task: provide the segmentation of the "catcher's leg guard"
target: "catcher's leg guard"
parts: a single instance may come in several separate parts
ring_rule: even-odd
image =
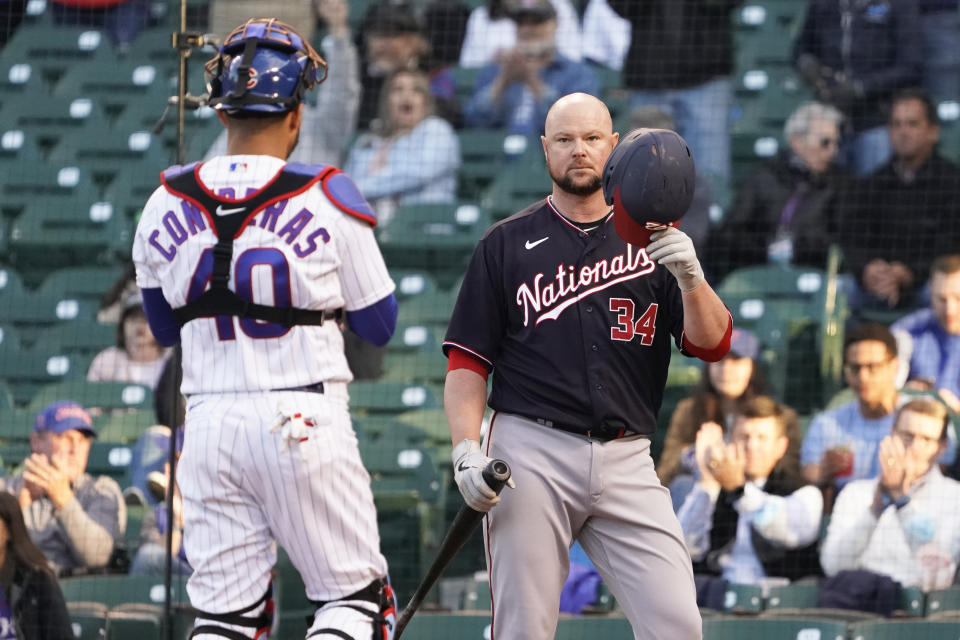
[[[217,614],[194,609],[196,617],[205,621],[211,621],[225,625],[245,627],[251,631],[239,631],[216,624],[201,624],[193,629],[187,640],[193,639],[198,636],[211,635],[223,637],[232,640],[264,640],[268,638],[273,623],[274,611],[272,581],[263,596],[257,601],[248,607],[227,613]],[[263,604],[262,612],[254,616],[246,615],[257,609]]]
[[[317,612],[311,622],[313,627],[318,627],[306,637],[320,639],[327,638],[338,638],[342,640],[392,640],[397,615],[396,600],[392,587],[384,579],[377,579],[365,588],[334,601],[321,602],[313,601],[317,608]]]

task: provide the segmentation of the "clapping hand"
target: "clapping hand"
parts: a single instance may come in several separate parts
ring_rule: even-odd
[[[57,509],[61,508],[73,498],[73,493],[68,476],[63,465],[55,459],[49,459],[43,454],[34,453],[24,461],[26,469],[23,474],[23,478],[28,485],[32,485],[47,495],[54,504]]]

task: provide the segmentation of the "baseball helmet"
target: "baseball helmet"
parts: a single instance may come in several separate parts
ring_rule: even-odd
[[[683,138],[674,131],[662,129],[636,129],[624,137],[612,151],[603,169],[602,186],[606,203],[614,206],[614,224],[618,235],[628,243],[643,247],[650,243],[650,234],[664,226],[676,226],[691,204],[695,185],[695,165],[690,149]]]
[[[322,57],[290,26],[272,18],[256,18],[235,29],[228,35],[216,56],[205,64],[205,68],[210,77],[208,88],[210,106],[234,114],[238,112],[283,113],[292,109],[302,102],[306,91],[323,81],[326,75],[326,64]]]

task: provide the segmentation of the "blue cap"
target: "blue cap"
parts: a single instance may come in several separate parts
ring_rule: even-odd
[[[757,359],[760,353],[760,346],[759,341],[755,335],[751,331],[740,328],[734,328],[731,335],[731,342],[729,350],[730,355],[735,357]]]
[[[89,413],[80,405],[71,401],[58,401],[48,405],[36,416],[34,428],[34,432],[50,431],[57,434],[62,434],[70,430],[78,430],[92,437],[97,435],[92,425],[92,419]]]

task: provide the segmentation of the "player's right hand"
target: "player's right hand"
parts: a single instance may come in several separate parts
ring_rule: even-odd
[[[453,450],[452,455],[454,471],[454,478],[467,505],[476,511],[486,512],[499,503],[500,497],[484,480],[482,472],[493,459],[480,453],[480,443],[470,439],[464,439]],[[512,479],[507,481],[507,486],[514,488],[515,484]]]

